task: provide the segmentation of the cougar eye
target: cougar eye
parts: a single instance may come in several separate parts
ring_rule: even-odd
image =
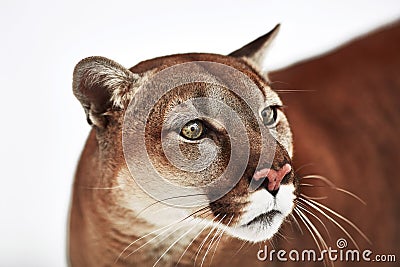
[[[261,111],[261,115],[263,122],[264,125],[266,126],[270,126],[274,124],[276,122],[277,118],[277,111],[278,107],[276,106],[268,106]]]
[[[185,124],[181,130],[181,135],[185,138],[192,140],[198,139],[203,133],[204,129],[203,124],[202,122],[197,120],[192,120],[194,121],[190,121],[186,124]]]

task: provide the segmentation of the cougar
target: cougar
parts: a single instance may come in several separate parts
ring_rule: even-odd
[[[243,245],[271,240],[280,235],[280,229],[289,222],[298,226],[297,214],[320,248],[327,248],[327,244],[314,226],[309,209],[325,214],[324,210],[333,213],[348,223],[369,243],[368,237],[351,221],[321,204],[300,190],[308,184],[303,179],[317,179],[331,185],[325,178],[318,176],[300,176],[296,174],[292,160],[294,152],[292,133],[285,112],[285,106],[263,68],[268,49],[279,29],[279,24],[273,30],[226,56],[217,54],[197,53],[171,55],[144,61],[129,69],[105,57],[90,57],[78,62],[73,75],[73,92],[82,105],[88,122],[92,127],[76,172],[70,216],[69,247],[69,262],[71,266],[167,266],[240,265],[244,263],[265,264],[241,249]],[[361,201],[358,197],[348,191],[331,186]],[[356,244],[350,233],[347,237]]]

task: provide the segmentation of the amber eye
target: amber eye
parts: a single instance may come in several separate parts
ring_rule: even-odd
[[[278,107],[276,106],[268,106],[261,111],[261,115],[263,122],[264,125],[266,126],[270,126],[274,124],[276,122],[277,118],[277,111]]]
[[[185,138],[190,140],[194,140],[199,138],[202,136],[204,129],[203,124],[201,121],[197,120],[192,120],[194,121],[190,121],[186,124],[185,124],[181,130],[181,135]]]

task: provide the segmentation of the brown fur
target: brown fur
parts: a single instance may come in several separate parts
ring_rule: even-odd
[[[302,191],[312,195],[327,195],[326,204],[350,219],[364,231],[373,244],[368,245],[356,231],[350,231],[362,248],[367,248],[377,253],[396,254],[399,260],[400,233],[398,228],[400,216],[399,202],[400,184],[397,180],[397,169],[400,164],[400,74],[400,54],[398,50],[400,42],[400,23],[396,23],[365,37],[359,39],[327,55],[269,74],[274,88],[278,90],[294,89],[311,91],[286,92],[282,91],[280,95],[287,107],[286,111],[294,133],[295,153],[294,161],[300,175],[315,173],[328,177],[337,185],[359,195],[368,204],[365,206],[353,198],[339,192],[315,188]],[[312,247],[313,242],[307,234],[303,236],[295,234],[290,242],[281,241],[279,245],[300,248]],[[337,238],[347,237],[329,222],[328,225],[332,238],[331,244],[334,249]],[[335,266],[347,266],[348,263],[335,262]],[[397,266],[399,263],[385,263],[385,266]],[[359,266],[369,266],[374,263],[359,263]],[[350,266],[358,266],[355,262]]]

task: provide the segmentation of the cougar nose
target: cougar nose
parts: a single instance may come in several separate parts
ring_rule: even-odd
[[[276,191],[279,189],[281,181],[285,176],[285,175],[289,173],[292,169],[291,165],[287,163],[282,167],[278,170],[276,170],[269,168],[264,168],[255,172],[253,176],[253,178],[257,181],[263,178],[267,178],[268,179],[268,183],[267,190],[271,192]]]

